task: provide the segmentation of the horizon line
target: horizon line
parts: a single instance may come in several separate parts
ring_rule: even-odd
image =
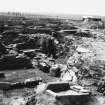
[[[94,15],[89,14],[91,15],[87,14],[83,14],[69,13],[53,13],[55,12],[52,13],[48,12],[50,13],[44,12],[27,12],[13,11],[0,11],[0,13],[8,13],[6,14],[11,13],[9,14],[16,13],[22,14],[26,15],[24,14],[31,15],[45,15],[56,16],[54,15],[60,16],[58,15],[65,16],[63,15],[67,16],[71,16],[69,15],[73,16],[71,15],[77,16],[75,15],[80,16],[94,16],[101,17],[105,17],[104,15],[96,15],[92,14]]]

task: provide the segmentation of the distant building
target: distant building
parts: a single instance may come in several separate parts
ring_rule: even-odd
[[[83,16],[83,21],[86,22],[92,22],[90,21],[99,22],[103,20],[99,17],[86,16]]]
[[[94,16],[83,16],[83,21],[84,25],[91,29],[104,29],[104,22],[101,18],[97,16],[98,17]]]

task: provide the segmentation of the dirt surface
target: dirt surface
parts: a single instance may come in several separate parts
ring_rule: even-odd
[[[11,70],[7,71],[3,71],[6,75],[6,79],[1,79],[0,82],[3,81],[14,83],[15,82],[21,82],[25,81],[25,79],[40,77],[43,79],[43,82],[54,81],[56,81],[56,78],[48,76],[49,75],[37,69],[31,69],[27,70],[23,69],[25,70],[15,70],[9,71]],[[13,90],[5,91],[0,90],[0,103],[1,101],[0,105],[3,103],[6,103],[4,104],[9,105],[8,103],[13,102],[11,101],[12,99],[10,98],[17,97],[21,98],[22,97],[25,101],[29,98],[28,97],[34,96],[32,95],[35,95],[35,88],[24,88],[22,89],[17,89]]]
[[[105,30],[99,29],[87,30],[89,34],[87,34],[85,29],[85,35],[81,30],[79,34],[79,31],[77,31],[82,29],[80,28],[86,28],[91,25],[95,22],[89,23],[85,23],[81,21],[80,22],[74,21],[73,22],[69,20],[72,24],[68,24],[66,21],[57,19],[46,19],[42,20],[38,19],[38,23],[30,19],[33,22],[28,25],[26,20],[22,19],[20,20],[22,28],[19,33],[14,33],[14,29],[8,33],[9,30],[5,30],[5,25],[9,23],[3,23],[3,30],[1,30],[2,40],[6,47],[4,46],[8,52],[8,54],[12,53],[16,58],[20,53],[20,56],[24,55],[31,61],[30,64],[34,60],[38,63],[36,64],[40,63],[33,57],[36,57],[38,53],[37,51],[33,53],[32,52],[27,54],[22,52],[23,49],[32,49],[41,50],[39,51],[41,54],[42,47],[46,50],[45,52],[47,56],[49,52],[48,52],[50,48],[46,49],[48,46],[46,41],[49,36],[52,40],[51,36],[53,36],[55,40],[59,43],[55,45],[57,49],[55,50],[57,50],[56,54],[58,58],[54,57],[55,59],[55,63],[69,66],[68,60],[73,61],[74,61],[68,70],[68,71],[72,70],[72,71],[77,78],[77,79],[76,83],[84,87],[89,90],[91,94],[90,93],[89,101],[85,103],[81,103],[80,105],[105,105],[105,87],[101,88],[100,87],[101,85],[105,85]],[[20,89],[6,90],[0,90],[0,105],[71,105],[71,101],[70,100],[66,98],[59,100],[43,91],[39,94],[36,92],[41,91],[41,89],[37,90],[37,86],[31,88],[27,88],[25,87]],[[35,66],[31,67],[31,69],[27,69],[23,67],[25,69],[11,70],[1,70],[0,72],[4,73],[5,74],[5,78],[0,78],[0,82],[8,82],[12,83],[21,82],[23,83],[26,79],[30,79],[31,78],[35,79],[39,77],[43,80],[41,81],[46,84],[48,82],[56,81],[60,81],[62,79],[53,76],[52,77],[50,73],[45,73],[39,69],[39,67],[35,65]],[[80,26],[79,27],[75,29],[79,29],[73,33],[72,32],[71,29],[76,26]],[[39,27],[37,31],[37,25],[43,25],[44,28],[40,29]],[[45,48],[42,43],[43,42],[44,42],[45,40],[45,42],[47,46]],[[76,68],[78,72],[74,72],[72,67]],[[55,28],[59,28],[57,32],[54,28],[54,26],[56,26]],[[62,32],[62,30],[66,30],[62,34],[58,32]],[[75,105],[79,105],[77,99]],[[94,24],[97,28],[98,24]],[[67,33],[68,29],[71,33]],[[53,24],[54,20],[56,22]],[[98,87],[100,91],[102,92],[98,91]],[[1,54],[4,56],[4,53]],[[7,25],[8,27],[9,29],[9,25]],[[13,52],[10,50],[11,48]],[[1,57],[0,59],[2,59],[2,55]],[[47,25],[45,24],[50,23]],[[22,23],[25,22],[25,24]],[[13,25],[14,27],[14,22]],[[46,57],[49,58],[48,56]]]
[[[41,71],[37,68],[33,68],[35,69],[31,69],[25,70],[27,69],[17,70],[11,70],[1,71],[5,73],[6,77],[5,79],[1,79],[0,81],[17,82],[22,82],[26,79],[32,78],[41,77],[44,83],[51,81],[55,81],[60,79],[53,77],[52,77],[48,74]],[[74,42],[79,46],[80,46],[84,47],[92,52],[85,54],[82,55],[86,58],[89,58],[90,56],[90,60],[94,61],[92,60],[96,59],[94,60],[100,60],[104,61],[105,59],[105,42],[103,40],[99,40],[91,38],[82,38],[78,40],[76,41],[78,42]],[[20,100],[27,100],[27,97],[29,97],[34,94],[32,93],[35,92],[35,88],[25,88],[23,89],[19,89],[7,91],[1,91],[0,93],[0,97],[1,103],[4,103],[8,105],[9,102],[13,102],[11,100],[11,98],[16,97],[23,98]],[[42,94],[40,98],[40,95],[36,97],[39,98],[36,105],[42,105],[40,104],[47,105],[51,104],[54,105],[63,105],[62,103],[56,100],[52,97],[49,97],[49,95],[43,94]],[[89,103],[87,104],[90,105],[105,105],[105,100],[103,96],[93,96]],[[62,64],[66,62],[68,60],[67,56],[64,60],[64,58],[61,58],[57,59],[58,64],[59,63],[63,63]],[[93,92],[94,94],[95,87],[89,87]],[[87,78],[84,83],[88,84]],[[44,100],[49,99],[46,101]],[[66,102],[66,100],[63,101]],[[67,103],[69,103],[68,101]]]

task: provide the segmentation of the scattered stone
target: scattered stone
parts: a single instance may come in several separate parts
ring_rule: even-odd
[[[9,105],[26,105],[26,103],[23,97],[15,97],[11,98],[11,99],[9,103]]]
[[[25,86],[28,87],[33,87],[37,86],[41,81],[42,83],[42,79],[40,78],[35,79],[33,78],[28,78],[30,79],[26,79],[24,82]]]

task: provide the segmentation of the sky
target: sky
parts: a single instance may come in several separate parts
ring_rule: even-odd
[[[80,14],[84,15],[82,14],[89,15],[96,15],[105,16],[105,0],[0,0],[0,12],[9,12],[7,11],[13,12],[17,12],[34,13],[51,14]]]

